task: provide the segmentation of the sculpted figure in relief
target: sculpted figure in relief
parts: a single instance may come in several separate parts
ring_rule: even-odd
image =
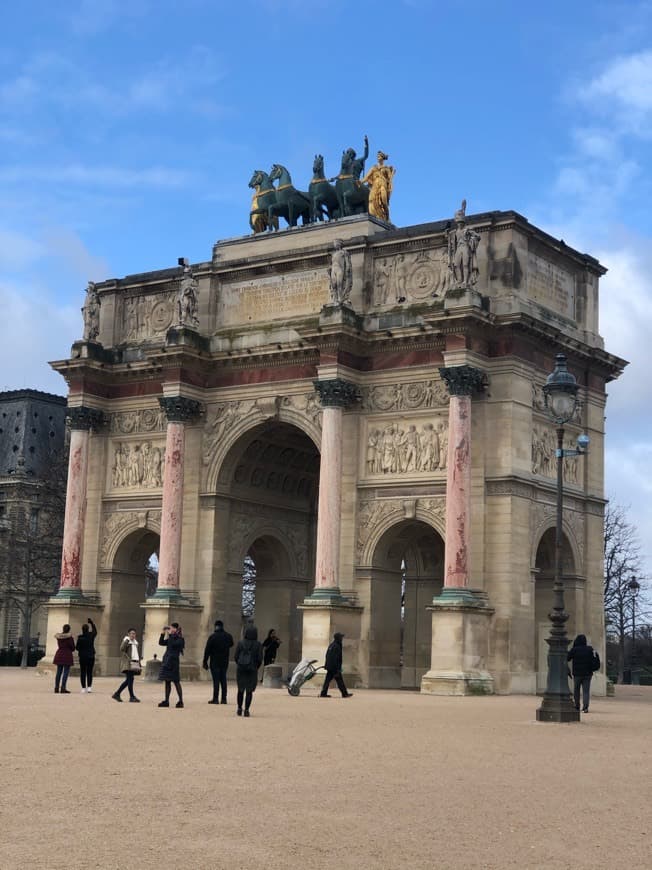
[[[101,301],[94,282],[89,281],[87,286],[85,302],[82,311],[84,326],[83,341],[95,341],[99,333]]]
[[[469,287],[477,283],[479,273],[476,252],[481,238],[479,234],[467,227],[465,213],[467,200],[463,200],[460,209],[454,214],[454,227],[448,230],[447,234],[448,242],[448,263],[451,276],[451,286],[455,288]]]
[[[331,301],[338,304],[348,303],[352,288],[352,267],[350,254],[343,246],[342,240],[336,239],[334,242],[334,250],[331,256],[331,262],[329,270],[329,285]]]
[[[112,470],[112,484],[114,488],[157,487],[162,487],[162,467],[163,461],[161,448],[146,442],[139,444],[130,444],[122,442],[116,445]]]
[[[182,259],[179,264],[183,266],[183,273],[180,282],[177,301],[177,318],[179,326],[186,326],[193,329],[197,328],[199,324],[198,313],[198,302],[197,298],[198,284],[192,273],[188,260]]]
[[[389,424],[382,430],[374,429],[369,432],[365,456],[366,474],[387,474],[423,472],[431,472],[446,468],[445,451],[447,447],[446,427],[441,422],[436,429],[433,423],[423,424],[421,434],[415,424],[409,424],[407,430],[401,429],[398,425]]]

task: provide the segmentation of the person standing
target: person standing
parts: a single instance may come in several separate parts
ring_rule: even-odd
[[[73,653],[75,649],[75,642],[69,624],[64,624],[61,633],[56,633],[55,637],[57,641],[58,648],[54,656],[53,662],[57,667],[55,678],[55,684],[54,693],[70,694],[66,687],[70,668],[73,664]]]
[[[167,647],[163,657],[158,679],[165,683],[165,699],[158,704],[159,708],[168,707],[173,682],[178,696],[176,708],[184,708],[182,689],[180,681],[180,657],[183,653],[185,644],[181,628],[176,621],[169,626],[164,627],[159,639],[159,645]]]
[[[262,644],[263,650],[263,665],[265,666],[273,664],[276,659],[277,652],[282,642],[276,634],[275,629],[270,629],[267,636]]]
[[[320,697],[331,697],[328,693],[330,682],[334,679],[340,691],[343,698],[347,698],[352,697],[352,693],[348,692],[343,680],[342,671],[343,656],[342,643],[344,635],[337,631],[333,636],[333,640],[327,650],[325,660],[326,675],[320,695]]]
[[[258,678],[258,671],[263,661],[262,646],[258,640],[257,628],[250,624],[244,631],[244,639],[239,641],[237,645],[234,658],[237,665],[236,677],[237,681],[237,716],[249,717],[253,694],[256,690]]]
[[[578,634],[571,649],[567,655],[567,660],[572,663],[572,671],[574,682],[574,701],[576,710],[580,710],[580,688],[583,702],[582,712],[589,713],[590,687],[593,672],[600,668],[600,661],[599,656],[587,642],[586,635]]]
[[[229,658],[229,651],[234,643],[232,635],[224,630],[224,626],[222,620],[217,620],[214,625],[214,631],[208,639],[205,647],[203,659],[203,668],[207,671],[210,661],[210,667],[213,684],[213,698],[207,703],[212,704],[220,703],[219,697],[221,688],[221,704],[227,704],[227,677]]]
[[[121,692],[126,688],[129,694],[129,701],[135,703],[141,702],[135,695],[133,688],[134,678],[141,673],[141,662],[139,648],[135,629],[131,628],[123,640],[120,647],[121,659],[120,665],[121,671],[126,677],[118,689],[111,697],[116,701],[121,702]]]
[[[82,625],[82,633],[77,637],[76,647],[78,654],[80,670],[81,693],[88,693],[92,692],[93,673],[95,660],[95,651],[94,644],[97,633],[96,627],[92,619],[88,617],[87,624]]]

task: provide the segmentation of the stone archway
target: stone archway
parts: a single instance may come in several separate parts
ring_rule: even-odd
[[[126,535],[116,548],[108,576],[101,579],[98,584],[103,600],[109,602],[102,618],[104,629],[97,645],[102,660],[101,667],[103,674],[119,674],[120,644],[128,629],[134,627],[142,640],[145,621],[145,613],[141,606],[147,597],[152,556],[158,558],[160,543],[159,534],[147,528],[139,528]],[[150,658],[156,650],[146,650],[141,646],[142,659]]]
[[[415,519],[407,519],[394,524],[383,533],[374,550],[371,569],[360,585],[360,597],[365,606],[363,636],[368,636],[368,686],[372,688],[419,688],[422,675],[430,669],[431,639],[431,615],[427,608],[443,586],[444,568],[444,542],[439,534],[425,522]]]
[[[535,667],[537,679],[537,692],[545,691],[547,680],[547,664],[548,646],[545,640],[549,635],[551,625],[548,616],[552,606],[555,565],[556,528],[549,528],[542,534],[536,551],[534,577],[535,605],[534,633],[535,655]],[[564,531],[562,541],[562,569],[565,588],[565,604],[569,617],[566,627],[569,637],[573,635],[577,621],[577,579],[573,550],[570,542]]]
[[[242,581],[244,560],[248,555],[255,565],[256,585],[254,618],[261,640],[270,628],[274,628],[283,642],[276,661],[288,670],[301,658],[302,614],[298,606],[311,591],[314,580],[314,568],[320,456],[317,447],[309,436],[292,424],[273,419],[245,432],[231,448],[220,469],[217,485],[221,514],[219,535],[228,529],[226,545],[216,541],[216,552],[221,545],[224,563],[223,572],[218,559],[214,564],[212,590],[214,612],[220,614],[228,628],[236,635],[243,622],[242,605]]]

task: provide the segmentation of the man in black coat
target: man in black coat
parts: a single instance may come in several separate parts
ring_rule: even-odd
[[[335,680],[343,698],[347,698],[352,697],[352,693],[348,692],[343,680],[342,673],[342,662],[343,658],[342,645],[343,633],[337,632],[333,636],[333,641],[329,646],[326,653],[325,661],[326,675],[321,692],[320,697],[332,697],[328,694],[328,690],[331,680]]]
[[[97,630],[93,620],[89,617],[86,624],[82,625],[82,633],[78,637],[76,645],[79,661],[81,689],[81,693],[92,693],[93,674],[95,659],[95,650],[94,645],[97,634]]]
[[[227,704],[227,675],[229,659],[229,651],[234,642],[231,634],[225,631],[222,620],[217,620],[214,625],[216,631],[208,638],[205,648],[203,659],[203,668],[207,670],[210,662],[210,667],[213,683],[213,698],[207,703],[214,704],[220,703],[219,696],[221,687],[221,704]]]
[[[572,669],[574,681],[574,701],[576,709],[580,710],[580,687],[582,690],[583,705],[582,712],[587,713],[589,709],[590,691],[590,685],[593,673],[600,668],[600,660],[598,655],[587,642],[586,636],[581,634],[576,637],[573,646],[567,655],[567,660],[572,663]]]

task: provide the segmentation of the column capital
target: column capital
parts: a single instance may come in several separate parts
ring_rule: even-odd
[[[165,396],[158,399],[161,408],[165,414],[168,422],[191,422],[204,413],[204,407],[202,403],[196,400],[181,396],[167,397]]]
[[[322,407],[339,407],[344,408],[348,407],[359,400],[359,391],[356,385],[348,381],[338,378],[326,380],[314,380],[313,384],[319,396]]]
[[[69,407],[66,413],[66,422],[71,430],[83,430],[87,431],[91,429],[96,430],[100,428],[105,422],[104,412],[84,405]]]
[[[485,382],[485,373],[481,370],[469,365],[459,365],[461,366],[443,367],[439,367],[439,372],[446,385],[451,396],[471,396],[474,392],[483,390]]]

